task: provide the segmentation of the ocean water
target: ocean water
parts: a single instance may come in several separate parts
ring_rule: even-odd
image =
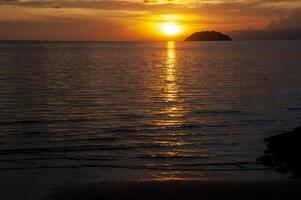
[[[260,156],[265,149],[264,138],[277,134],[281,131],[293,129],[301,124],[301,41],[261,41],[255,42],[114,42],[85,43],[81,42],[0,42],[0,171],[4,173],[12,171],[31,173],[38,171],[43,175],[52,171],[77,171],[76,173],[94,173],[90,180],[155,180],[229,178],[240,177],[274,179],[278,174],[256,162],[256,158]]]

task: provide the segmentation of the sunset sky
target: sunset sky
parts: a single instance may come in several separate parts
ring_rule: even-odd
[[[211,30],[215,30],[230,33],[239,33],[237,32],[251,33],[261,31],[289,31],[300,36],[301,30],[301,0],[185,0],[100,0],[0,0],[0,39],[59,40],[169,40],[167,39],[181,40],[194,31]],[[166,28],[170,28],[170,24],[177,29],[175,34],[167,34]]]

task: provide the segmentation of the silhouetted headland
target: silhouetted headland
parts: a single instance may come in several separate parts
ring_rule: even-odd
[[[290,172],[294,174],[296,178],[301,178],[301,162],[300,158],[301,146],[300,144],[301,140],[301,126],[289,132],[285,132],[281,134],[273,136],[269,138],[265,139],[267,143],[268,150],[266,150],[264,155],[257,159],[259,161],[263,164],[269,166],[274,167],[277,171],[282,173],[286,172]]]
[[[232,39],[227,35],[223,34],[219,32],[213,31],[205,31],[201,32],[196,32],[186,38],[185,41],[232,41]]]

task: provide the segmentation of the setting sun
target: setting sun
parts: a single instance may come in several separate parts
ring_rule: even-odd
[[[174,23],[164,23],[162,26],[162,30],[164,34],[169,35],[175,35],[179,33],[180,31],[180,26]]]

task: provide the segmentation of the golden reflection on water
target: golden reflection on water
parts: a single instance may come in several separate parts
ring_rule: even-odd
[[[162,120],[160,121],[160,125],[170,126],[172,125],[181,124],[183,120],[179,119],[183,116],[183,109],[181,105],[180,106],[179,93],[180,89],[179,88],[178,81],[178,77],[176,61],[177,61],[175,43],[176,42],[170,41],[168,42],[167,43],[167,48],[166,57],[165,68],[164,93],[163,97],[167,104],[163,112],[165,114],[168,116],[168,119]]]
[[[155,181],[188,181],[204,179],[203,180],[207,179],[203,175],[198,173],[198,174],[193,173],[191,174],[187,172],[179,171],[170,171],[166,170],[168,171],[164,171],[154,172],[151,176],[151,178],[147,176],[146,177],[142,177],[142,180],[146,180],[146,181],[150,180]]]
[[[165,97],[168,102],[171,102],[176,101],[178,90],[177,80],[176,67],[176,60],[175,43],[173,42],[168,42],[167,44],[167,48],[166,67],[166,82],[165,89],[166,93]]]
[[[163,92],[161,93],[164,102],[164,106],[161,111],[162,117],[157,121],[156,125],[163,127],[176,126],[184,123],[183,118],[183,108],[180,95],[181,90],[179,85],[177,59],[175,42],[168,42],[166,48],[165,65],[161,68],[164,75],[161,80]],[[162,157],[171,158],[179,156],[185,156],[176,151],[177,146],[185,145],[190,143],[181,139],[181,137],[177,137],[182,133],[177,133],[170,131],[172,132],[166,132],[166,137],[162,136],[153,143],[159,144],[163,144],[171,147],[172,148],[166,151],[157,152],[152,155],[148,155],[151,157]],[[181,173],[171,172],[158,172],[149,174],[152,180],[162,181],[181,180],[185,180],[185,178],[181,177]],[[157,163],[148,162],[145,166],[152,167],[156,167]],[[167,166],[171,164],[167,160],[164,164]]]

